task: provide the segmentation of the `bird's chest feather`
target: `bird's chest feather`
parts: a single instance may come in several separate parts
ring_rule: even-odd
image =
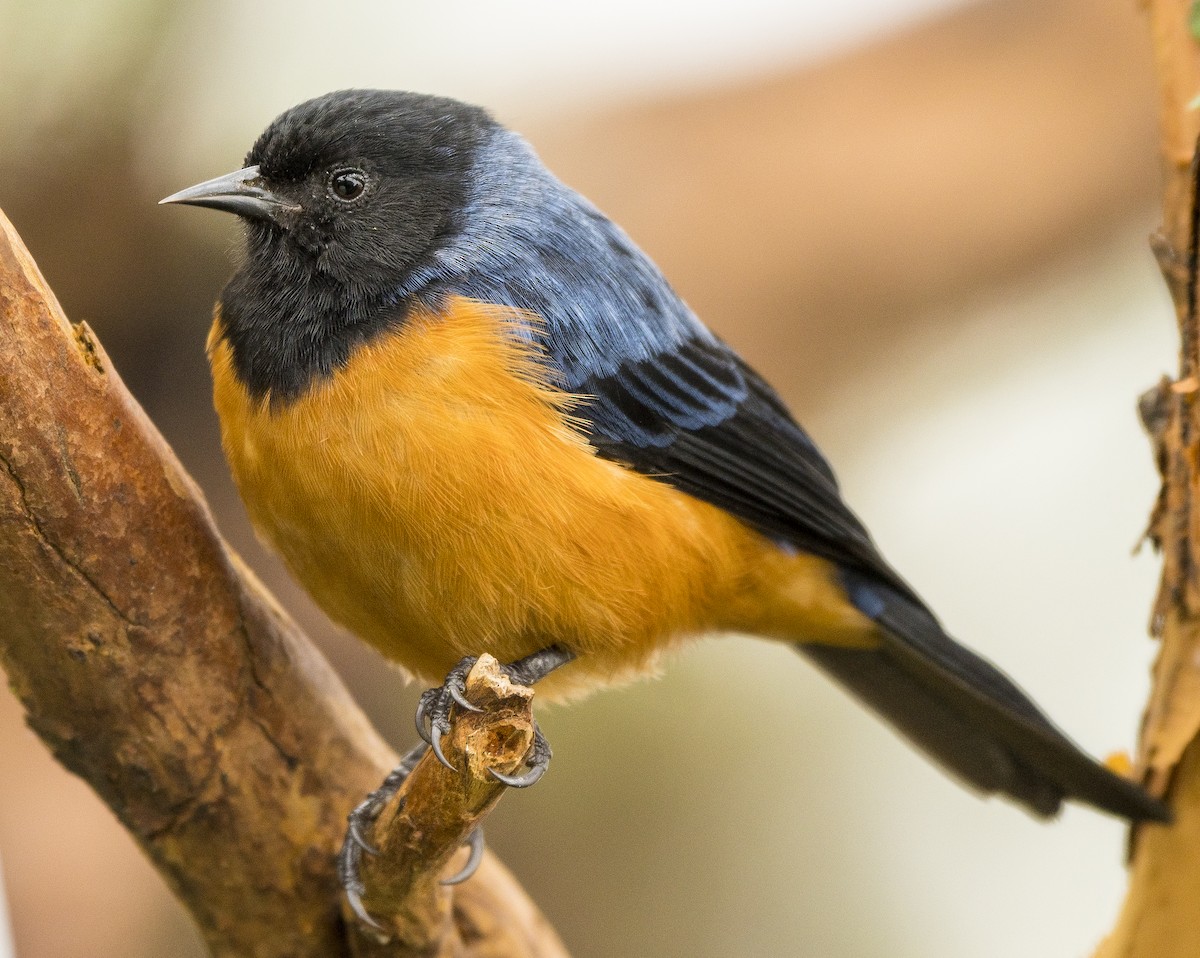
[[[461,655],[487,650],[510,660],[556,640],[595,653],[594,662],[614,673],[642,666],[650,646],[666,635],[712,626],[715,608],[726,601],[758,538],[722,512],[597,456],[568,423],[570,398],[548,385],[538,354],[504,324],[515,320],[494,307],[459,300],[442,315],[411,315],[404,324],[357,348],[345,366],[282,406],[252,399],[236,378],[229,349],[215,324],[209,347],[226,454],[255,525],[327,612],[415,672],[433,678]]]

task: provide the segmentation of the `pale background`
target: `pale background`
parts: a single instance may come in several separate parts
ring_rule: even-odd
[[[258,132],[280,109],[330,88],[373,85],[427,90],[481,102],[531,138],[551,166],[627,227],[704,317],[777,384],[835,464],[847,496],[892,560],[958,636],[1003,665],[1093,754],[1132,746],[1154,647],[1144,634],[1158,566],[1148,554],[1132,557],[1157,487],[1148,446],[1135,420],[1135,397],[1174,365],[1173,318],[1146,245],[1157,186],[1149,48],[1128,0],[842,0],[526,2],[494,0],[220,3],[0,1],[0,198],[74,319],[87,319],[209,495],[226,534],[276,586],[399,748],[410,744],[413,696],[377,658],[328,626],[253,542],[219,459],[201,352],[208,311],[238,246],[233,221],[210,213],[155,208],[158,196],[235,167]],[[488,834],[579,958],[726,955],[920,958],[1086,956],[1111,922],[1124,888],[1122,826],[1075,808],[1051,826],[962,791],[786,650],[740,639],[704,642],[671,662],[663,678],[549,712],[543,723],[556,751],[552,771],[537,788],[505,799]],[[83,785],[58,769],[21,721],[16,702],[0,696],[0,846],[17,954],[24,958],[198,956],[195,933],[130,841]],[[0,958],[8,953],[0,893]]]

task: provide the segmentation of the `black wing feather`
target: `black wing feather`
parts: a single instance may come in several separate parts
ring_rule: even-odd
[[[912,592],[881,557],[861,522],[842,501],[834,474],[818,450],[769,385],[720,340],[693,338],[658,356],[624,364],[614,375],[584,379],[573,389],[585,398],[574,414],[588,424],[589,439],[600,455],[666,482],[691,495],[725,509],[775,541],[867,573],[912,596]]]

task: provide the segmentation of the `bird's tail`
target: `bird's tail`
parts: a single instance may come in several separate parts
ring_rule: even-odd
[[[985,660],[951,639],[930,612],[913,599],[879,583],[849,582],[856,604],[876,622],[885,640],[878,648],[865,650],[814,644],[796,645],[804,654],[958,778],[984,793],[1001,792],[1041,816],[1055,815],[1064,799],[1074,799],[1130,820],[1169,821],[1169,809],[1133,783],[1094,761],[1058,730],[1013,682]]]

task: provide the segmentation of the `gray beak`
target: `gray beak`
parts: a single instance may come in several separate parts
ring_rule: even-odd
[[[219,209],[249,218],[278,221],[280,214],[287,212],[297,212],[301,209],[297,204],[279,197],[266,188],[260,175],[258,166],[250,166],[182,190],[161,200],[160,204],[179,203]]]

